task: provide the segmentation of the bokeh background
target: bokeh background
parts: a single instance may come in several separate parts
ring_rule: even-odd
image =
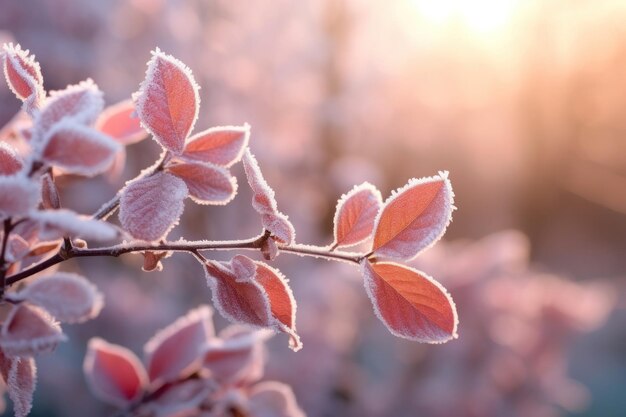
[[[459,339],[442,346],[419,345],[392,337],[374,315],[356,268],[321,261],[280,256],[275,263],[291,280],[298,303],[298,325],[305,348],[293,355],[280,335],[269,346],[268,376],[290,383],[309,417],[336,416],[623,416],[626,405],[626,129],[626,0],[400,0],[383,2],[359,0],[314,0],[258,2],[202,0],[0,0],[0,40],[17,42],[38,56],[48,91],[92,77],[111,104],[131,96],[143,78],[150,50],[158,47],[189,65],[202,89],[200,118],[195,128],[251,123],[253,148],[282,208],[295,223],[299,243],[329,244],[336,199],[358,182],[371,181],[386,195],[410,179],[449,170],[459,208],[443,242],[416,260],[415,265],[441,281],[456,299],[460,317]],[[184,254],[166,260],[163,273],[142,273],[140,256],[69,263],[64,268],[81,271],[95,281],[106,295],[106,307],[98,319],[79,326],[65,326],[71,340],[39,361],[40,379],[32,416],[107,416],[112,411],[98,404],[86,389],[80,368],[87,339],[95,334],[139,351],[144,342],[158,329],[192,307],[211,300],[201,268]],[[201,207],[188,203],[182,222],[170,237],[222,239],[251,237],[261,231],[240,166],[234,167],[240,186],[239,196],[227,207]],[[125,182],[158,157],[157,144],[147,141],[129,147],[127,164],[120,178],[63,179],[61,187],[64,204],[83,213],[93,212]],[[0,82],[0,126],[19,110],[19,103]],[[230,255],[216,252],[216,260]]]

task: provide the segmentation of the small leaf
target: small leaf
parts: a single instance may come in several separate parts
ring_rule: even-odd
[[[184,209],[184,200],[189,192],[183,180],[168,173],[160,172],[129,183],[123,191],[120,201],[120,208],[119,217],[122,225],[134,238],[149,241],[156,241],[165,236],[177,223]]]
[[[29,55],[29,50],[22,50],[20,46],[9,43],[3,45],[4,55],[4,75],[11,90],[16,96],[16,97],[24,102],[24,110],[31,115],[40,106],[45,97],[45,91],[43,88],[43,79],[39,64],[35,59],[35,55]]]
[[[262,215],[262,224],[265,230],[271,231],[271,236],[280,243],[287,245],[291,244],[295,239],[295,230],[291,222],[289,221],[287,216],[282,213],[278,212],[276,213],[266,214]]]
[[[184,181],[188,188],[191,199],[197,203],[201,204],[222,205],[226,204],[234,198],[237,190],[237,183],[235,178],[224,168],[208,163],[176,163],[167,167],[167,171],[175,175]]]
[[[30,246],[28,242],[20,236],[16,234],[11,234],[9,237],[7,250],[6,253],[6,260],[10,263],[16,262],[27,256],[30,250]]]
[[[385,203],[376,222],[373,246],[373,251],[376,256],[406,260],[411,259],[441,238],[450,222],[453,209],[453,192],[446,172],[442,172],[438,176],[416,180],[410,180],[408,184],[396,191]]]
[[[153,384],[160,384],[177,380],[188,376],[199,368],[208,341],[214,334],[212,319],[212,310],[206,305],[193,310],[170,325],[158,332],[144,347],[146,365],[149,377]]]
[[[41,352],[53,350],[59,342],[67,340],[59,326],[46,311],[38,307],[22,304],[13,307],[4,323],[0,332],[0,346],[7,356],[29,357]]]
[[[57,188],[52,177],[49,173],[45,173],[41,178],[42,184],[42,205],[44,209],[60,209],[60,199]]]
[[[185,146],[182,157],[188,160],[215,164],[220,166],[229,167],[240,160],[249,141],[250,130],[250,126],[246,124],[243,126],[226,126],[210,128],[191,137]]]
[[[5,217],[27,215],[30,210],[35,208],[39,202],[40,192],[40,188],[39,184],[22,175],[16,175],[12,176],[0,176],[0,219]]]
[[[142,268],[143,272],[162,271],[163,267],[161,260],[170,256],[172,252],[164,251],[146,251],[141,253],[144,258],[144,262]]]
[[[140,119],[135,114],[135,107],[132,100],[125,100],[114,105],[107,107],[100,115],[96,122],[96,129],[105,134],[115,139],[116,142],[126,146],[139,142],[148,137],[146,130],[141,125]]]
[[[58,123],[49,131],[44,140],[45,144],[42,155],[44,161],[71,173],[89,176],[104,172],[113,162],[116,153],[121,149],[119,145],[113,141],[107,136],[91,128],[65,120]]]
[[[5,142],[0,142],[0,175],[12,175],[18,173],[22,169],[23,163],[21,158],[17,154],[15,150]]]
[[[93,394],[101,400],[118,407],[123,408],[140,398],[147,384],[147,378],[145,370],[139,360],[133,352],[121,346],[109,343],[99,338],[92,338],[89,342],[83,366],[83,370],[88,383]]]
[[[334,246],[338,247],[355,245],[369,238],[373,232],[375,219],[382,205],[382,198],[380,192],[371,184],[366,182],[356,186],[349,192],[341,197],[337,205],[334,220]]]
[[[189,68],[180,61],[170,55],[166,55],[157,48],[152,54],[152,58],[149,62],[145,80],[142,83],[138,92],[134,94],[133,99],[136,105],[136,110],[144,127],[149,131],[160,145],[177,155],[182,153],[186,140],[194,125],[197,118],[200,99],[198,93],[199,88],[195,81]]]
[[[31,217],[39,223],[41,228],[39,235],[42,240],[55,240],[64,237],[75,237],[90,240],[104,241],[113,239],[118,236],[118,230],[112,225],[103,221],[95,220],[88,216],[80,215],[66,209],[61,209],[57,210],[48,210],[32,212]]]
[[[299,408],[292,390],[288,385],[274,381],[265,381],[254,386],[250,391],[249,404],[250,414],[256,416],[289,417],[306,417],[304,412]]]
[[[26,417],[32,408],[33,395],[36,387],[36,365],[33,358],[12,358],[6,381],[9,395],[13,403],[14,413],[16,417]]]
[[[457,337],[457,328],[458,322],[456,310],[453,300],[444,288],[437,282],[420,271],[401,265],[393,263],[371,263],[364,259],[361,264],[367,293],[373,304],[375,312],[378,317],[395,336],[426,343],[443,343]]]
[[[18,293],[10,295],[12,299],[27,301],[42,307],[58,320],[62,322],[73,323],[83,322],[97,316],[103,307],[103,296],[94,285],[80,275],[64,272],[58,272],[39,278],[31,283]]]

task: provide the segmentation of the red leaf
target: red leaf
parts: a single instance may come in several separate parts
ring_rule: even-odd
[[[135,114],[135,107],[132,100],[125,100],[114,105],[107,107],[100,115],[96,122],[96,129],[113,138],[119,143],[123,145],[128,145],[136,143],[144,139],[148,136],[139,119]]]
[[[263,177],[258,164],[255,158],[247,148],[243,156],[243,163],[248,182],[253,192],[252,206],[262,217],[262,223],[265,229],[267,230],[282,243],[288,245],[292,243],[295,239],[295,231],[287,216],[278,211],[274,192],[269,186]]]
[[[226,204],[232,200],[236,194],[237,186],[236,179],[224,168],[208,163],[176,163],[167,167],[167,171],[175,175],[183,180],[187,186],[191,199],[197,203],[202,204],[222,205]]]
[[[355,245],[369,238],[373,232],[375,219],[382,205],[382,198],[380,193],[372,184],[366,183],[356,186],[349,192],[341,197],[337,205],[334,220],[334,246],[338,247]]]
[[[256,416],[289,417],[305,417],[305,413],[299,408],[292,390],[288,385],[279,382],[271,381],[266,381],[253,386],[250,392],[249,404],[250,414]]]
[[[145,272],[159,271],[159,272],[163,270],[163,266],[161,260],[170,256],[173,252],[163,251],[146,251],[142,253],[144,260],[142,270]]]
[[[52,177],[49,173],[45,173],[45,174],[41,176],[42,186],[42,204],[43,208],[48,209],[60,209],[60,198],[58,194],[57,188]]]
[[[43,160],[64,170],[72,173],[90,176],[103,172],[112,164],[116,153],[120,150],[120,146],[105,135],[91,128],[65,120],[55,125],[46,136],[44,148],[42,156]]]
[[[29,179],[25,176],[17,175],[12,176],[0,176],[0,219],[6,217],[12,216],[27,215],[31,209],[35,208],[39,201],[40,191],[39,184]]]
[[[166,55],[157,48],[148,64],[145,80],[141,83],[140,90],[133,96],[136,106],[136,110],[144,127],[149,131],[160,145],[177,155],[182,153],[186,140],[194,125],[197,118],[199,103],[198,87],[189,68],[181,62],[170,55]]]
[[[240,160],[249,141],[250,128],[247,124],[243,126],[226,126],[210,128],[191,137],[185,146],[184,151],[182,156],[186,159],[215,164],[221,166],[229,167]]]
[[[453,209],[453,192],[445,171],[437,176],[418,180],[413,179],[406,185],[395,192],[386,202],[376,221],[373,249],[375,255],[390,258],[406,260],[414,258],[418,253],[432,245],[444,234],[445,230],[450,222]]]
[[[207,306],[202,306],[190,312],[156,334],[144,347],[146,365],[149,377],[153,384],[160,384],[184,378],[188,376],[199,368],[203,353],[206,349],[209,338],[214,335],[211,309]]]
[[[364,259],[362,266],[366,290],[373,304],[376,314],[379,318],[395,336],[426,343],[442,343],[457,337],[456,333],[458,322],[456,310],[454,303],[447,291],[437,282],[420,271],[401,265],[393,263],[376,263],[372,264]]]
[[[165,236],[177,223],[184,209],[184,200],[187,196],[188,190],[184,181],[173,175],[164,172],[160,172],[129,183],[123,191],[120,201],[120,208],[119,217],[122,225],[134,238],[149,241],[156,241]]]
[[[103,297],[94,285],[81,276],[76,274],[64,272],[57,272],[53,274],[39,278],[27,286],[17,294],[11,294],[11,298],[15,300],[23,300],[38,305],[46,310],[59,321],[71,323],[83,322],[98,315],[103,305]]]
[[[93,394],[101,400],[118,407],[123,408],[140,398],[147,383],[147,378],[145,370],[139,360],[133,352],[121,346],[109,343],[99,338],[92,338],[89,342],[83,366],[85,376]]]
[[[55,240],[65,236],[85,239],[102,241],[114,239],[118,236],[118,230],[112,225],[103,221],[95,220],[88,216],[80,215],[66,209],[60,209],[58,210],[48,210],[32,212],[30,217],[39,223],[41,229],[39,235],[42,240]]]
[[[16,417],[24,417],[28,415],[32,407],[33,396],[36,385],[36,366],[33,358],[12,358],[6,381],[9,395],[13,403],[14,413]]]
[[[0,334],[0,346],[7,356],[11,356],[28,357],[44,351],[50,351],[54,349],[59,342],[66,340],[59,326],[46,311],[38,307],[22,304],[13,307],[3,325]]]
[[[29,50],[22,50],[20,46],[9,43],[3,45],[4,55],[4,74],[11,91],[15,94],[18,99],[24,101],[24,108],[30,115],[38,107],[45,98],[45,92],[43,88],[43,78],[41,72],[39,63],[35,59],[35,55],[29,56]]]
[[[4,142],[0,142],[0,175],[11,175],[15,174],[21,170],[23,163],[21,159],[17,154],[13,148]]]

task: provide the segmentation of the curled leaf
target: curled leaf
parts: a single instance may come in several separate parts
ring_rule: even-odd
[[[22,50],[20,46],[9,43],[3,45],[4,57],[4,73],[9,87],[16,97],[24,102],[24,110],[31,115],[40,106],[45,97],[45,91],[43,88],[43,79],[39,64],[35,59],[35,55],[29,55],[29,50]]]
[[[15,174],[20,171],[23,165],[22,159],[18,156],[15,150],[5,142],[0,142],[0,175],[11,175]]]
[[[58,210],[48,210],[32,212],[31,217],[38,222],[41,228],[39,234],[42,240],[55,240],[66,236],[71,237],[77,237],[89,240],[95,240],[102,241],[114,239],[118,236],[118,230],[112,225],[103,221],[95,220],[88,216],[80,215],[64,208]]]
[[[224,126],[211,128],[192,136],[186,144],[182,156],[184,159],[215,164],[220,166],[229,167],[241,159],[249,141],[250,130],[250,126],[246,124],[243,126]]]
[[[208,163],[177,163],[167,167],[167,171],[175,175],[184,181],[187,186],[191,199],[200,204],[204,204],[221,205],[226,204],[232,200],[236,194],[237,186],[236,179],[224,168]]]
[[[56,186],[52,177],[49,173],[45,173],[41,178],[42,184],[42,204],[43,208],[48,209],[60,209],[60,198]]]
[[[4,323],[0,332],[0,347],[7,356],[29,357],[41,352],[53,350],[59,342],[66,340],[59,326],[46,311],[38,307],[25,304],[23,303],[13,307]]]
[[[96,129],[105,134],[111,137],[117,142],[123,145],[128,145],[136,143],[144,139],[148,136],[146,131],[141,125],[139,118],[135,114],[135,106],[131,99],[123,101],[108,107],[101,113],[96,122]]]
[[[380,192],[371,184],[366,182],[355,187],[338,201],[334,219],[334,246],[338,247],[355,245],[365,240],[370,237],[374,229],[374,222],[382,204],[382,198]]]

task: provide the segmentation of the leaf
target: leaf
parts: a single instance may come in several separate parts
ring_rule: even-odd
[[[285,278],[276,270],[260,262],[256,262],[242,255],[238,255],[233,258],[230,263],[207,261],[205,265],[207,276],[207,281],[212,291],[214,305],[224,317],[234,322],[248,324],[259,327],[268,328],[290,334],[290,346],[295,352],[302,347],[295,328],[295,316],[296,306],[294,298]]]
[[[100,115],[97,120],[95,126],[97,130],[115,139],[116,142],[126,146],[139,142],[148,137],[146,130],[141,125],[140,119],[135,114],[135,107],[132,100],[125,100],[106,108]]]
[[[145,129],[149,131],[160,145],[177,155],[182,153],[186,140],[192,130],[197,118],[200,99],[198,93],[199,88],[192,75],[191,70],[180,61],[170,55],[166,55],[157,48],[152,54],[152,58],[149,62],[145,80],[141,84],[139,91],[133,95],[137,113]]]
[[[220,166],[229,167],[240,160],[249,142],[250,130],[250,126],[246,124],[242,126],[224,126],[211,128],[196,134],[191,137],[185,146],[182,157],[188,160],[212,163]]]
[[[129,183],[123,191],[121,196],[119,217],[123,228],[135,238],[147,241],[156,241],[165,236],[177,223],[184,209],[184,200],[189,192],[183,180],[168,173],[160,172]]]
[[[305,417],[305,413],[299,408],[292,390],[288,385],[274,381],[267,381],[254,385],[250,391],[249,404],[250,414],[255,416],[288,417]]]
[[[73,323],[79,323],[97,317],[103,306],[103,297],[94,284],[90,283],[87,279],[77,274],[64,272],[58,272],[39,278],[31,283],[18,293],[11,295],[11,299],[27,301],[43,308],[58,320],[62,322]]]
[[[26,215],[37,206],[39,200],[40,192],[39,184],[29,179],[26,176],[18,175],[12,176],[0,176],[0,219],[5,217]]]
[[[52,177],[49,173],[45,173],[45,174],[41,176],[42,186],[42,204],[43,208],[48,209],[60,209],[60,199],[57,188]]]
[[[382,204],[382,198],[380,192],[371,184],[364,182],[342,196],[337,203],[334,220],[334,241],[333,246],[337,247],[348,246],[352,246],[362,242],[370,237],[374,228],[374,222]]]
[[[175,175],[184,181],[188,188],[191,199],[197,203],[201,204],[224,205],[231,201],[235,196],[237,189],[236,179],[225,169],[208,163],[176,163],[167,167],[167,171]]]
[[[293,226],[289,221],[287,216],[278,211],[274,192],[269,186],[263,177],[256,159],[247,148],[242,159],[247,179],[250,186],[253,192],[252,206],[258,213],[262,215],[262,221],[263,227],[267,230],[282,243],[288,245],[292,243],[295,239],[295,230]]]
[[[36,375],[36,365],[33,358],[12,358],[6,381],[9,395],[13,403],[14,413],[16,417],[26,417],[32,408],[32,402],[37,380]]]
[[[115,239],[118,235],[118,230],[112,225],[103,221],[92,219],[91,217],[78,214],[66,209],[61,209],[57,210],[48,210],[32,212],[30,217],[39,223],[41,227],[39,235],[42,240],[55,240],[64,237],[75,237],[90,240],[104,241]]]
[[[30,250],[30,246],[28,242],[20,236],[16,234],[11,234],[9,237],[8,244],[6,252],[6,260],[10,263],[20,261],[23,257],[27,256]]]
[[[0,175],[12,175],[18,173],[22,168],[23,164],[22,159],[18,156],[16,152],[11,146],[4,142],[0,142]]]
[[[361,264],[367,293],[374,307],[374,311],[379,318],[395,336],[426,343],[443,343],[457,337],[457,331],[458,321],[455,304],[445,289],[436,281],[422,272],[405,266],[393,263],[371,263],[364,259]]]
[[[161,261],[163,259],[168,257],[173,253],[170,251],[143,251],[142,254],[144,258],[142,269],[145,272],[160,271],[164,270]]]
[[[140,398],[147,384],[147,376],[142,364],[133,352],[121,346],[109,343],[99,338],[92,338],[89,342],[83,366],[85,376],[92,393],[101,400],[118,407],[124,408]]]
[[[373,246],[373,251],[376,256],[406,260],[411,259],[441,238],[450,222],[453,209],[453,199],[454,195],[446,172],[442,172],[437,176],[418,180],[414,179],[409,181],[407,185],[399,189],[385,202],[376,222]]]
[[[153,384],[160,384],[177,380],[188,376],[199,369],[203,354],[206,349],[208,339],[214,335],[214,330],[212,320],[212,310],[206,305],[193,310],[170,325],[158,332],[144,347],[146,365],[149,377]]]
[[[9,43],[3,45],[4,55],[4,73],[9,87],[16,97],[24,102],[24,110],[31,114],[39,107],[44,99],[46,94],[43,88],[43,79],[39,64],[35,59],[35,55],[29,55],[29,50],[22,50],[20,46]]]
[[[67,340],[59,326],[46,311],[38,307],[25,304],[20,304],[13,307],[4,323],[0,332],[0,346],[7,356],[29,357],[41,352],[53,350],[59,342]]]
[[[89,176],[104,172],[113,162],[116,153],[121,149],[119,145],[113,141],[107,136],[91,128],[65,120],[58,123],[49,131],[44,140],[45,143],[41,158],[48,163],[71,173]]]

